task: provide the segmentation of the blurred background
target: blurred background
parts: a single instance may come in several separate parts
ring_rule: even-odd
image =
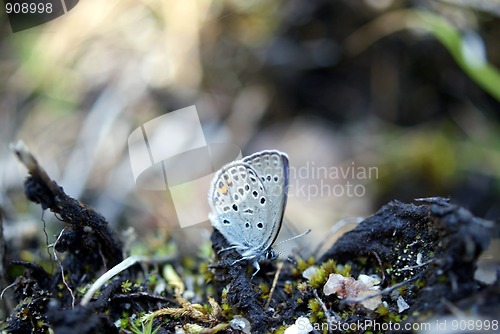
[[[209,223],[181,230],[168,197],[148,194],[134,186],[126,140],[132,131],[148,121],[172,111],[196,104],[207,142],[227,142],[240,147],[244,156],[263,149],[278,149],[288,153],[293,171],[282,239],[311,228],[314,232],[298,241],[306,255],[312,254],[322,239],[326,248],[334,239],[324,239],[328,232],[352,228],[359,217],[366,217],[391,200],[411,201],[418,197],[445,196],[471,210],[475,215],[495,220],[500,216],[500,72],[500,2],[481,0],[400,1],[394,0],[332,1],[207,0],[179,1],[142,0],[83,0],[67,14],[38,27],[13,34],[5,15],[0,16],[0,204],[3,215],[4,236],[11,252],[9,259],[33,260],[46,255],[45,236],[41,228],[44,218],[49,244],[65,225],[24,198],[23,181],[27,173],[8,149],[8,144],[22,138],[50,175],[71,195],[98,209],[118,232],[134,227],[136,239],[147,240],[150,249],[161,248],[171,236],[189,252],[196,253],[200,241],[208,241],[211,231]],[[41,243],[39,253],[18,252],[33,245],[33,239]]]

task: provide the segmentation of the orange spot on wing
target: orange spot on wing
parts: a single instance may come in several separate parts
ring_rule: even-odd
[[[226,195],[228,191],[228,190],[227,186],[223,185],[222,187],[219,187],[219,191],[224,195]]]

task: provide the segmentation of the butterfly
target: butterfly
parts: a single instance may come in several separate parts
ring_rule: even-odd
[[[225,165],[215,174],[210,187],[208,198],[211,209],[209,216],[212,226],[222,234],[231,246],[222,250],[234,249],[243,257],[232,264],[245,260],[251,260],[256,270],[252,277],[260,270],[259,261],[264,259],[271,260],[277,258],[277,252],[271,247],[275,241],[280,231],[287,199],[289,176],[289,162],[288,157],[285,153],[275,150],[264,150]]]

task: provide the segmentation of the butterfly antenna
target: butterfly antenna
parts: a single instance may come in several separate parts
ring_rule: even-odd
[[[309,229],[301,234],[288,239],[282,241],[276,244],[275,246],[283,243],[288,242],[293,240],[304,236],[311,232],[311,229]],[[286,259],[288,261],[296,265],[297,263],[295,260],[288,256],[284,254],[278,250],[274,247],[273,246],[274,251],[281,257]]]
[[[293,237],[279,242],[280,243],[275,244],[275,246],[279,245],[283,243],[291,241],[304,236],[311,232],[311,229],[310,229],[306,231],[301,234],[298,235]]]
[[[277,253],[280,257],[284,258],[288,261],[295,265],[297,264],[296,260],[295,260],[292,258],[288,256],[276,249],[273,249],[275,253]]]

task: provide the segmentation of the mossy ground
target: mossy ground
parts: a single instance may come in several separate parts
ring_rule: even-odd
[[[26,182],[26,197],[59,215],[68,225],[61,233],[54,248],[65,255],[52,272],[37,263],[19,261],[11,263],[11,267],[24,267],[24,272],[17,277],[6,293],[16,304],[9,317],[1,323],[3,333],[181,333],[226,333],[249,332],[254,333],[283,332],[300,317],[308,317],[314,332],[328,332],[335,323],[354,333],[366,330],[382,332],[376,328],[360,328],[357,324],[366,322],[409,324],[424,321],[432,317],[448,315],[458,311],[483,318],[493,317],[499,312],[500,296],[499,281],[491,285],[482,284],[474,279],[477,258],[487,247],[491,237],[497,233],[497,225],[473,216],[470,212],[441,198],[426,199],[417,205],[394,201],[384,206],[375,214],[344,235],[320,258],[297,259],[296,263],[263,262],[259,273],[252,278],[253,269],[246,261],[234,262],[240,255],[235,251],[222,252],[223,258],[215,254],[229,245],[218,231],[213,232],[210,244],[201,245],[197,257],[177,254],[175,240],[165,240],[161,249],[151,259],[124,269],[111,278],[87,302],[82,302],[91,285],[105,272],[122,260],[122,244],[117,236],[108,228],[104,218],[89,207],[69,197],[53,182],[50,187],[35,172]],[[323,288],[331,273],[356,278],[361,274],[379,276],[382,302],[375,310],[366,309],[359,301],[339,299],[336,294],[324,295]],[[318,267],[312,276],[304,278],[303,272],[311,266]],[[401,296],[410,308],[401,310],[397,302]]]

